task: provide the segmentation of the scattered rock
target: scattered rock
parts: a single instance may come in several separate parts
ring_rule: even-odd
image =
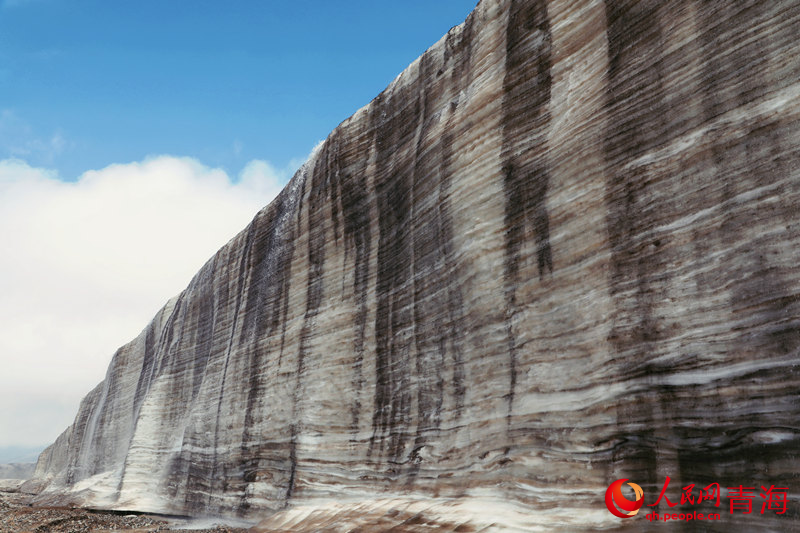
[[[220,526],[210,529],[190,530],[172,526],[163,518],[145,515],[121,515],[117,513],[92,511],[78,508],[54,507],[30,507],[25,502],[6,493],[0,493],[0,532],[5,533],[160,533],[180,532],[203,533],[246,533],[245,529]]]

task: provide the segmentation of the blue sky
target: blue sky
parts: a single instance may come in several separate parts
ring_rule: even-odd
[[[0,295],[0,463],[6,446],[41,447],[53,441],[73,420],[81,398],[102,380],[114,350],[136,337],[168,299],[180,292],[203,263],[240,230],[274,197],[309,153],[334,127],[372,99],[411,62],[469,14],[477,0],[331,1],[244,1],[0,0]]]
[[[55,168],[63,179],[74,180],[85,170],[102,168],[110,164],[137,161],[154,154],[171,154],[194,157],[207,165],[236,173],[252,158],[268,160],[279,169],[302,157],[339,123],[378,94],[405,67],[470,12],[477,0],[330,1],[214,1],[4,0],[0,16],[0,158],[19,157],[33,165]]]

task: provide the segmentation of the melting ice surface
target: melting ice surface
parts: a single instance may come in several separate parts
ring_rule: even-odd
[[[192,518],[190,519],[171,519],[167,520],[171,527],[189,530],[196,530],[213,529],[219,526],[224,526],[240,528],[248,528],[254,525],[256,522],[238,520],[231,518]]]

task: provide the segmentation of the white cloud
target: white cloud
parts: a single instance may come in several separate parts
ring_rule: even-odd
[[[44,138],[37,135],[29,123],[22,119],[12,110],[5,109],[0,112],[0,152],[14,157],[35,158],[50,164],[61,154],[66,150],[72,147],[72,143],[68,141],[59,130],[48,137]],[[0,72],[0,82],[2,82],[2,72]]]
[[[244,146],[242,142],[237,139],[233,141],[232,149],[233,155],[237,157],[241,156]]]
[[[0,369],[0,445],[34,445],[50,443],[74,418],[80,399],[102,379],[114,350],[137,335],[167,299],[181,291],[204,262],[251,220],[252,216],[281,190],[289,171],[279,171],[264,161],[251,161],[234,181],[222,170],[207,167],[192,159],[162,156],[135,163],[114,165],[83,174],[76,183],[61,182],[54,171],[32,167],[20,160],[0,160]]]
[[[281,173],[268,162],[260,160],[253,160],[246,165],[239,176],[239,186],[246,190],[252,191],[261,194],[265,194],[279,186]],[[297,166],[299,167],[302,161]]]

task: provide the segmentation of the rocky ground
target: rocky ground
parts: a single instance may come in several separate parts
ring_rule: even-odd
[[[56,507],[30,507],[27,502],[31,495],[0,490],[0,533],[103,533],[113,531],[119,533],[125,532],[130,533],[180,532],[203,533],[247,533],[246,529],[218,525],[208,529],[187,529],[176,523],[157,516],[121,514],[109,512],[100,512],[83,509]]]

